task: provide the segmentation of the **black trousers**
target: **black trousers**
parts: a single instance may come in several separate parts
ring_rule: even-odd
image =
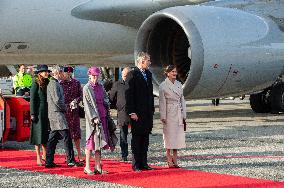
[[[133,156],[132,163],[132,167],[135,168],[139,168],[139,169],[147,165],[147,155],[149,143],[149,134],[143,135],[137,135],[132,133],[131,147]]]
[[[121,128],[120,126],[120,142],[121,152],[122,158],[125,157],[129,156],[128,155],[128,144],[127,140],[128,132],[128,124],[124,124]]]
[[[75,161],[74,154],[73,145],[69,130],[67,129],[64,130],[59,130],[51,131],[49,135],[49,138],[47,144],[46,165],[47,164],[52,164],[54,161],[54,156],[56,148],[58,141],[63,139],[64,144],[64,148],[67,156],[67,163],[73,162]]]

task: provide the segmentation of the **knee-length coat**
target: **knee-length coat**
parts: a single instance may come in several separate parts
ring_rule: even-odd
[[[126,110],[127,114],[135,113],[138,117],[138,121],[131,120],[131,131],[132,135],[148,135],[152,131],[153,125],[153,115],[155,110],[154,105],[153,85],[152,82],[152,74],[149,70],[145,70],[147,80],[146,81],[141,71],[136,66],[133,70],[128,73],[126,80],[128,83],[128,87],[125,94],[126,96]]]
[[[164,147],[168,149],[179,149],[185,147],[185,136],[183,123],[183,119],[186,119],[186,107],[185,100],[183,94],[182,84],[176,80],[173,84],[167,77],[164,82],[162,82],[159,88],[159,99],[160,119],[166,120],[166,123],[163,127],[163,131]]]
[[[67,121],[71,136],[72,139],[81,139],[80,119],[79,112],[79,108],[72,109],[70,108],[70,104],[75,98],[77,102],[78,105],[82,99],[82,90],[80,82],[78,80],[71,78],[73,79],[66,81],[68,80],[61,81],[60,83],[63,88],[64,93],[64,97],[66,106],[66,111],[65,116],[68,121]]]
[[[97,134],[98,132],[92,124],[93,120],[96,118],[101,119],[96,101],[95,94],[89,82],[83,88],[83,102],[85,114],[86,122],[86,141],[88,140],[93,133],[95,133],[94,136],[95,150],[99,150],[105,147],[108,143],[107,138],[105,138],[105,134],[101,134],[101,137]],[[108,106],[109,102],[107,94],[104,89],[104,101]],[[102,133],[104,133],[103,126],[101,126],[99,131]]]
[[[48,111],[48,115],[50,122],[50,127],[51,131],[62,130],[68,129],[68,125],[65,116],[66,107],[64,97],[63,89],[59,83],[58,80],[52,77],[47,88],[47,93]]]
[[[33,145],[46,144],[48,140],[49,132],[48,133],[49,127],[48,111],[47,96],[47,85],[49,81],[48,79],[45,79],[45,86],[41,89],[36,81],[37,80],[33,80],[32,86],[30,92],[30,114],[34,116],[36,120],[32,121],[30,132],[30,143]]]

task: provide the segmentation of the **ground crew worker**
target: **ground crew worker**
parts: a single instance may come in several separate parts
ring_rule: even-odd
[[[19,72],[14,76],[13,81],[13,87],[16,95],[19,96],[29,96],[30,89],[32,84],[32,76],[29,74],[25,73],[25,65],[21,64],[23,65],[19,65]]]

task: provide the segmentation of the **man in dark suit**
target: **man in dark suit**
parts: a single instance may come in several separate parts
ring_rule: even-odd
[[[130,69],[131,68],[127,67],[122,70],[122,79],[114,83],[109,93],[111,102],[116,104],[118,125],[120,128],[120,143],[122,159],[123,161],[127,161],[128,151],[127,134],[128,136],[128,126],[130,122],[130,118],[125,109],[126,102],[125,93],[128,87],[128,84],[124,81],[126,81],[126,77],[130,70]]]
[[[149,134],[151,133],[153,126],[154,100],[153,92],[152,75],[148,69],[150,64],[150,57],[147,53],[139,52],[137,59],[137,66],[133,70],[128,73],[126,80],[129,86],[126,92],[126,112],[130,115],[131,123],[131,131],[132,135],[131,146],[133,156],[132,163],[132,169],[135,171],[147,170],[151,170],[154,168],[149,167],[147,161],[147,155],[149,143]]]

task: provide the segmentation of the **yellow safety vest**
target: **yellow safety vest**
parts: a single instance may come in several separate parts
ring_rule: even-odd
[[[30,88],[32,84],[32,76],[28,74],[24,73],[25,74],[19,73],[17,73],[14,77],[13,82],[13,86],[16,91],[19,88],[23,88],[27,87]]]

